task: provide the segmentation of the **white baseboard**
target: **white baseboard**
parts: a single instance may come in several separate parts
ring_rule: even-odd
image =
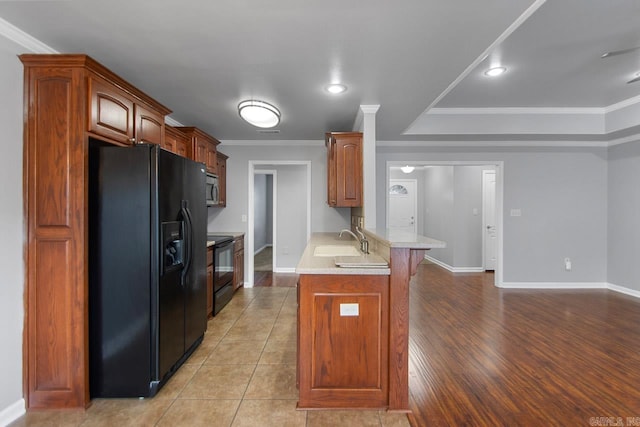
[[[19,418],[26,413],[25,407],[25,403],[24,399],[20,399],[14,403],[4,409],[0,413],[0,426],[6,426],[14,421]]]
[[[607,283],[607,288],[611,290],[631,296],[638,298],[640,298],[640,291],[639,291],[625,287],[619,286],[611,283]]]
[[[608,289],[607,283],[603,282],[503,282],[497,285],[498,287],[508,289]]]
[[[296,269],[295,267],[291,268],[274,268],[274,272],[277,273],[295,273]]]
[[[260,248],[258,250],[254,251],[254,255],[258,254],[260,252],[265,249],[269,247],[272,247],[272,244],[266,244],[264,245]]]
[[[429,261],[440,266],[440,267],[444,268],[449,271],[455,273],[461,273],[482,272],[486,271],[481,267],[454,267],[447,264],[428,255],[424,255],[424,258]]]

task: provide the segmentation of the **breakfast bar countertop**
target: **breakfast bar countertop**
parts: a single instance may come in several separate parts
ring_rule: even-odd
[[[319,246],[349,246],[358,249],[358,242],[349,235],[343,235],[343,237],[339,237],[337,232],[320,232],[312,234],[310,239],[296,268],[296,274],[331,274],[354,275],[389,275],[391,270],[387,267],[337,267],[334,256],[314,256],[315,249]],[[364,264],[367,260],[378,261],[382,258],[374,254],[367,255],[362,254],[361,259]]]

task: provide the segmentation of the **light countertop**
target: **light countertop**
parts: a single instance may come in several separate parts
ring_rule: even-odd
[[[359,247],[359,243],[350,235],[344,234],[341,239],[336,231],[335,233],[313,233],[296,268],[296,274],[336,274],[359,275],[389,275],[391,270],[387,267],[336,267],[335,257],[326,257],[314,256],[315,247],[322,245],[341,245]],[[362,261],[366,263],[369,257],[372,261],[378,261],[382,258],[388,261],[390,248],[405,248],[423,250],[446,247],[446,243],[435,239],[413,233],[401,232],[385,229],[378,229],[368,230],[362,230],[370,242],[371,255],[362,255]]]
[[[414,233],[398,231],[387,229],[364,229],[363,232],[368,238],[377,240],[381,243],[392,248],[428,249],[442,248],[446,248],[446,243],[435,239]]]
[[[353,237],[347,234],[340,238],[337,233],[313,233],[296,268],[296,274],[332,274],[355,275],[389,275],[391,270],[387,267],[337,267],[335,263],[335,258],[331,256],[314,256],[315,247],[323,245],[350,246],[358,248],[359,244]],[[365,262],[369,259],[377,261],[381,258],[373,254],[369,256],[363,254],[361,259]]]

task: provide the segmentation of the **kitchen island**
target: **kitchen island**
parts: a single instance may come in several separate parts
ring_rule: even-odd
[[[411,233],[401,233],[388,230],[363,230],[368,241],[370,256],[358,253],[358,242],[348,236],[339,238],[337,233],[314,233],[311,238],[296,269],[300,277],[298,285],[298,359],[299,409],[357,408],[386,408],[393,411],[408,411],[408,364],[409,282],[426,250],[445,247],[444,242]],[[347,260],[346,267],[340,267],[335,264]]]

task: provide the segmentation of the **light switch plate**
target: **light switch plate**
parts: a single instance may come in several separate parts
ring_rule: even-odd
[[[357,303],[344,303],[340,304],[340,316],[359,316],[359,304]]]

